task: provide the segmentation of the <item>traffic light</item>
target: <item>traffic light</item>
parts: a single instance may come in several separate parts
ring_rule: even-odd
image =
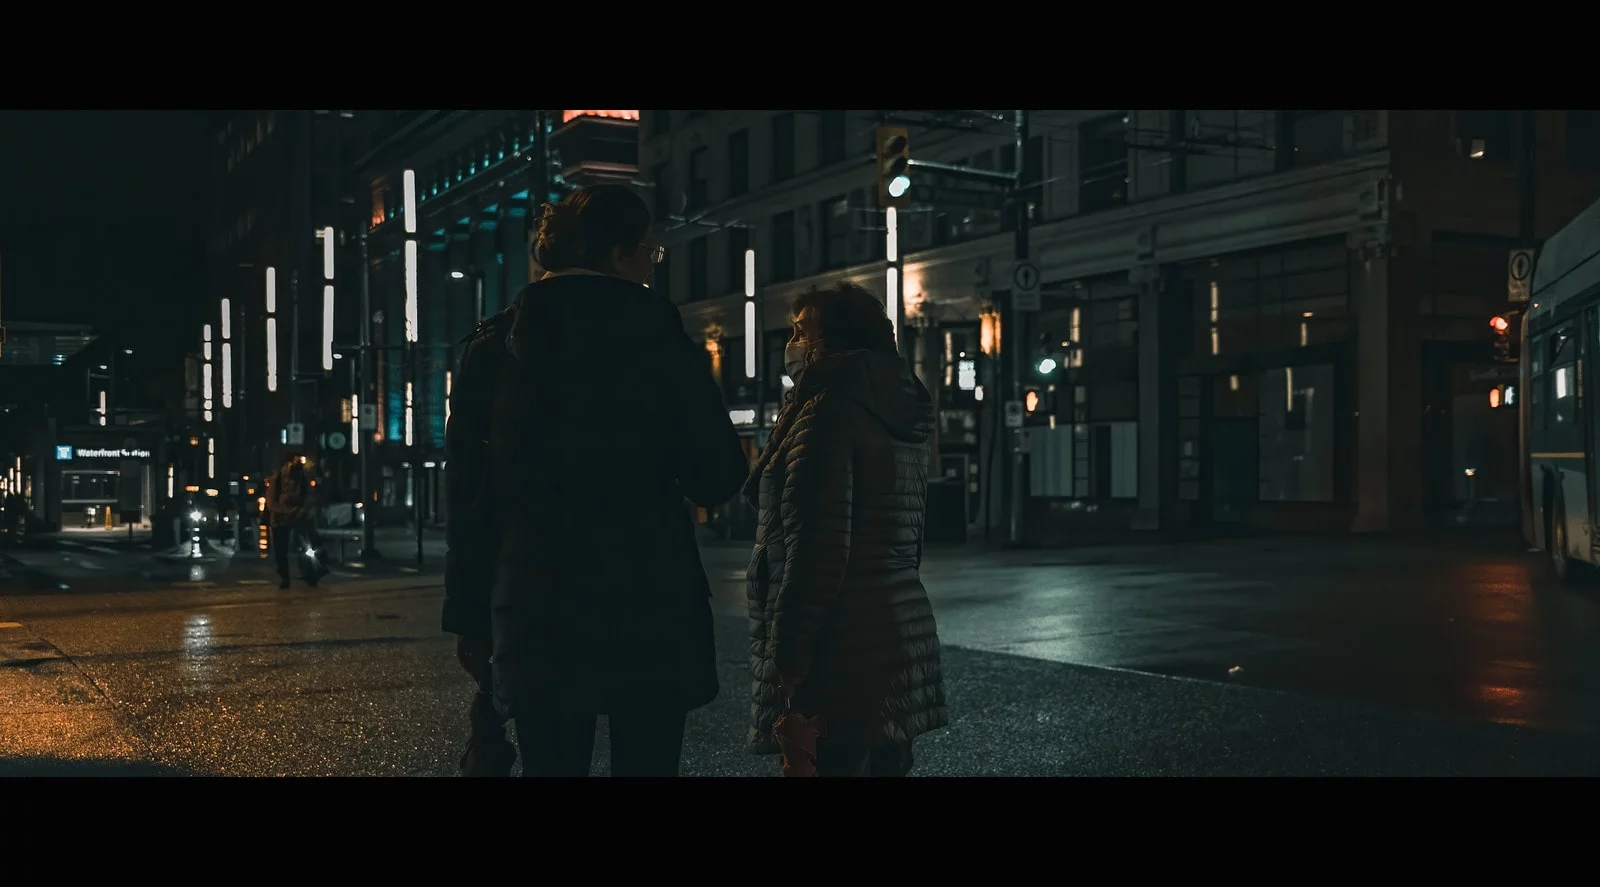
[[[1040,335],[1032,362],[1035,371],[1039,376],[1049,378],[1053,377],[1069,366],[1069,353],[1073,343],[1061,340],[1051,332],[1045,332]]]
[[[877,188],[879,205],[885,207],[904,207],[910,203],[909,193],[911,186],[909,171],[909,132],[907,128],[898,126],[880,126],[877,130]]]
[[[1512,324],[1506,316],[1496,315],[1490,319],[1490,326],[1493,337],[1494,359],[1501,362],[1517,362],[1520,356],[1511,332]]]

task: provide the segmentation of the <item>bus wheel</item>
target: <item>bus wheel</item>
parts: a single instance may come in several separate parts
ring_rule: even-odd
[[[1552,570],[1557,579],[1564,582],[1570,581],[1572,576],[1572,565],[1567,553],[1567,534],[1564,502],[1558,495],[1552,512],[1551,529],[1549,540],[1549,551]]]

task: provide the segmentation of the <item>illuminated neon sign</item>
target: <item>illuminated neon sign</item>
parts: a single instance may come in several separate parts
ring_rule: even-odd
[[[586,116],[633,121],[638,121],[640,117],[640,110],[562,110],[562,122],[567,123],[577,118]]]

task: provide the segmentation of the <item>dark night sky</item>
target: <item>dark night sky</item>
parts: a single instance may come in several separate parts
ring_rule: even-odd
[[[153,111],[0,111],[0,251],[3,255],[0,319],[91,323],[97,333],[126,336],[128,346],[142,345],[146,354],[164,364],[175,361],[197,335],[205,279],[207,121],[199,112]]]

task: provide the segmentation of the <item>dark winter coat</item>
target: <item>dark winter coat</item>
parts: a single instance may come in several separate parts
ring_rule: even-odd
[[[688,710],[712,701],[718,690],[709,591],[686,498],[710,508],[737,494],[748,464],[702,349],[685,334],[678,310],[657,292],[617,278],[595,274],[549,277],[527,287],[517,300],[495,391],[488,441],[487,507],[502,530],[489,607],[497,701],[513,714],[557,701],[603,713],[640,702],[667,702]]]
[[[774,753],[770,727],[783,710],[781,676],[800,681],[794,708],[824,718],[831,741],[872,747],[907,741],[948,723],[935,618],[919,575],[932,419],[931,397],[900,358],[860,351],[824,357],[805,371],[744,491],[759,510],[757,540],[748,574],[752,684],[751,752]]]
[[[450,393],[450,416],[446,431],[447,458],[445,463],[447,510],[443,631],[465,636],[488,637],[491,633],[490,597],[498,561],[502,527],[492,510],[491,487],[494,481],[489,464],[489,434],[492,423],[495,393],[515,309],[509,307],[481,321],[460,343],[464,347]]]

